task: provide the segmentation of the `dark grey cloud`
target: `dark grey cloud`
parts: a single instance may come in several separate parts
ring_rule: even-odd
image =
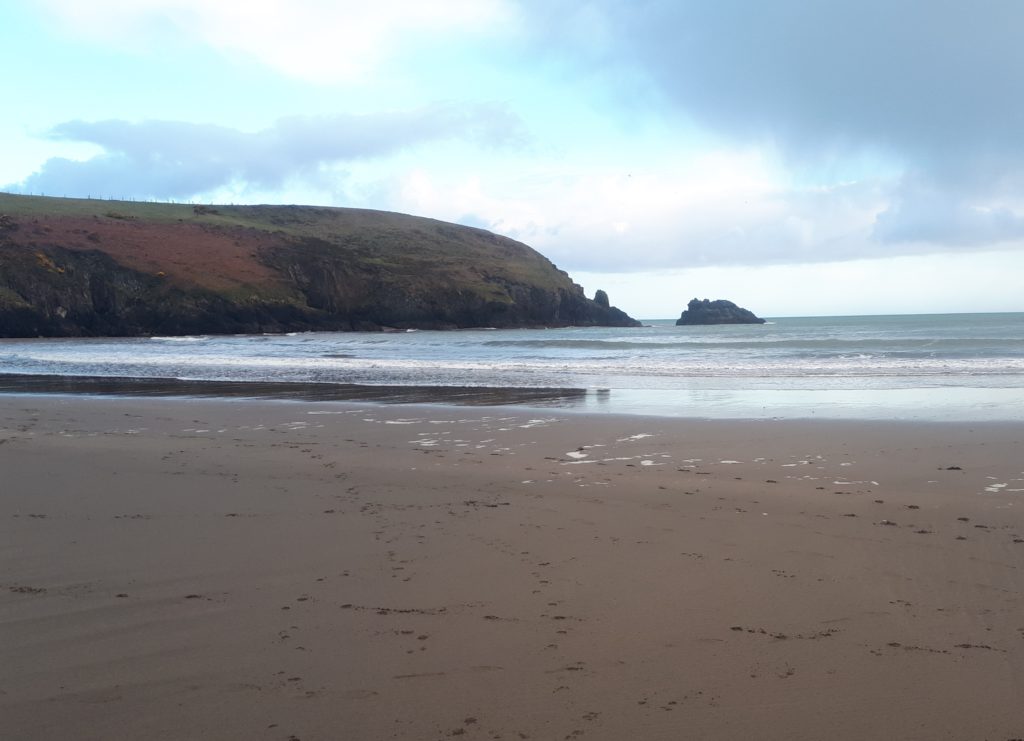
[[[606,32],[589,46],[570,33],[586,53],[587,77],[598,67],[613,81],[644,79],[652,88],[646,98],[709,130],[738,142],[775,145],[794,167],[805,172],[840,171],[845,158],[866,155],[895,162],[909,175],[893,185],[893,207],[880,218],[874,236],[889,243],[923,238],[960,245],[981,243],[1021,231],[1010,211],[975,208],[1017,193],[1024,167],[1024,2],[1009,0],[592,0],[584,16],[570,3],[554,0],[534,18],[550,38],[562,24],[576,26],[600,11]],[[629,92],[631,103],[640,99],[635,90]]]
[[[716,0],[712,2],[649,0],[625,6],[612,4],[623,45],[656,78],[665,93],[682,104],[689,113],[720,131],[747,137],[770,137],[792,152],[819,155],[860,145],[885,148],[941,170],[953,170],[980,155],[1011,151],[1018,159],[1024,151],[1019,133],[1024,119],[1024,44],[1020,44],[1024,5],[1014,0],[860,0],[856,2],[812,0]]]
[[[74,195],[187,198],[236,181],[260,188],[277,188],[293,177],[314,177],[322,166],[384,156],[427,143],[451,139],[465,139],[484,147],[515,145],[526,139],[522,122],[503,107],[492,105],[461,106],[453,104],[437,104],[420,110],[372,114],[282,118],[271,127],[252,134],[221,126],[173,121],[68,121],[53,128],[49,134],[54,139],[92,143],[102,148],[104,153],[83,161],[52,157],[17,187],[28,192]]]

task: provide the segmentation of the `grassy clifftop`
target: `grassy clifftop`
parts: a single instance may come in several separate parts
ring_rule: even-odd
[[[8,336],[290,331],[315,329],[440,328],[635,324],[623,313],[588,300],[568,276],[530,247],[486,231],[425,218],[380,211],[299,206],[202,206],[59,198],[0,194],[0,335]]]

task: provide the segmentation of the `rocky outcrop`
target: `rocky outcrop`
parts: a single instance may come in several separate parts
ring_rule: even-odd
[[[282,332],[315,330],[444,329],[482,327],[639,326],[618,308],[586,298],[580,286],[529,246],[482,230],[401,214],[350,209],[255,206],[244,207],[147,204],[0,195],[0,337]]]
[[[710,301],[706,299],[701,300],[694,298],[688,303],[687,307],[676,322],[676,326],[689,325],[739,324],[764,324],[765,320],[727,300],[718,300]]]

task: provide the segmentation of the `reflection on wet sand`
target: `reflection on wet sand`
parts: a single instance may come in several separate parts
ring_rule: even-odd
[[[386,403],[434,403],[473,406],[521,405],[569,408],[586,405],[586,389],[562,388],[507,388],[428,386],[380,386],[330,383],[219,381],[164,378],[103,377],[0,374],[0,393],[59,394],[167,397],[171,396],[217,398],[252,398],[312,401],[372,401]],[[603,389],[598,392],[600,401],[607,401],[610,391]]]

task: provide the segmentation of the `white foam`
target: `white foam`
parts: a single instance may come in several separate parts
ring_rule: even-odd
[[[546,426],[551,423],[557,420],[554,419],[530,419],[526,424],[518,425],[522,429],[526,429],[534,427],[539,427]]]

